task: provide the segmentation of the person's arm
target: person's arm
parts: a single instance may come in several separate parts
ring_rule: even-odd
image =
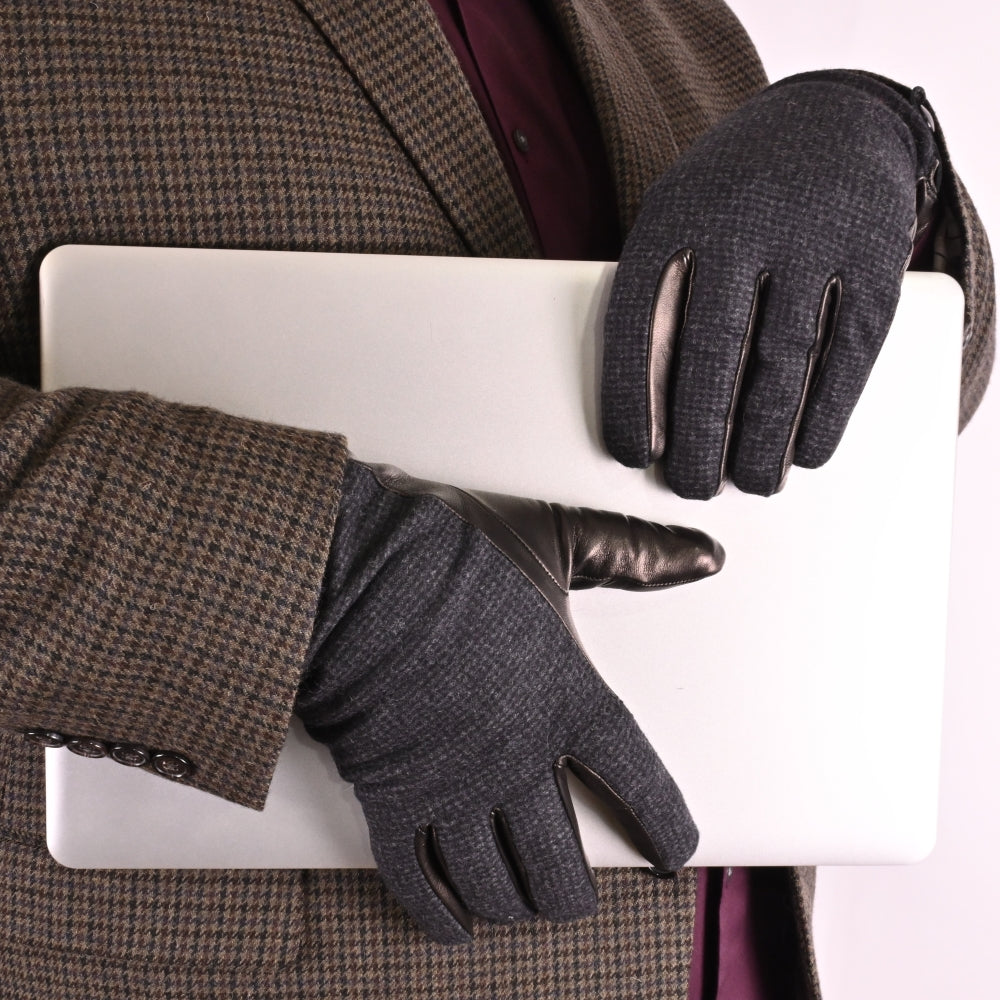
[[[115,742],[184,757],[192,765],[182,781],[252,808],[262,808],[303,670],[335,519],[346,454],[343,438],[240,419],[214,410],[170,404],[145,395],[80,389],[43,393],[4,378],[0,383],[0,624],[4,659],[0,675],[0,726],[21,732],[33,730],[105,743],[109,753]],[[177,756],[169,757],[160,770],[177,772]]]

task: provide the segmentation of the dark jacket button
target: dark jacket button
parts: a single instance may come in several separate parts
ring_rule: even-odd
[[[132,767],[140,767],[149,763],[151,755],[149,751],[144,747],[130,743],[118,742],[111,747],[110,755],[113,760],[125,766]]]
[[[193,763],[180,753],[172,752],[157,752],[152,759],[154,769],[163,776],[176,780],[188,776],[194,768]]]
[[[66,748],[80,756],[88,758],[102,758],[108,755],[108,744],[103,740],[87,737],[72,737],[66,741]]]
[[[27,741],[44,747],[55,748],[64,746],[66,742],[66,737],[62,734],[58,732],[41,728],[33,728],[24,732],[24,736]]]

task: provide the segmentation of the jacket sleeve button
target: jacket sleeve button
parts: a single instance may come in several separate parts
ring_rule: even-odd
[[[43,747],[56,748],[64,746],[66,742],[66,737],[62,734],[58,732],[41,728],[33,728],[25,731],[23,735],[27,741]]]
[[[163,776],[176,780],[188,776],[194,769],[192,762],[180,753],[167,751],[154,754],[152,760],[154,769]]]
[[[145,747],[129,743],[119,742],[112,745],[110,755],[113,760],[125,766],[132,767],[141,767],[149,763],[151,755]]]
[[[108,753],[108,744],[102,740],[90,737],[71,737],[66,742],[66,747],[72,752],[83,757],[96,759],[105,757]]]

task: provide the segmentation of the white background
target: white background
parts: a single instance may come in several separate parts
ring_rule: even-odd
[[[997,945],[997,898],[1000,887],[1000,809],[996,765],[1000,755],[1000,612],[996,580],[1000,557],[1000,467],[995,459],[1000,438],[1000,385],[994,385],[959,443],[939,835],[932,857],[918,866],[820,869],[815,922],[820,970],[826,1000],[990,998],[997,996],[993,959]],[[1000,52],[1000,11],[983,0],[837,0],[729,0],[758,47],[772,81],[797,71],[829,67],[861,67],[925,89],[942,125],[956,167],[971,192],[996,247],[1000,248],[1000,140],[997,133],[997,75]]]

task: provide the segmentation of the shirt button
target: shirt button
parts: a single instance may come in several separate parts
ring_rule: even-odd
[[[523,130],[519,129],[515,129],[512,134],[513,142],[517,149],[523,153],[527,153],[530,147],[530,146],[527,136]]]
[[[174,752],[158,752],[152,758],[154,769],[163,776],[176,780],[188,776],[193,769],[193,765],[184,755]]]
[[[150,752],[142,746],[122,742],[113,744],[110,753],[111,758],[122,765],[130,767],[140,767],[150,762]]]
[[[88,737],[74,737],[67,740],[66,747],[72,752],[83,757],[95,759],[107,756],[108,750],[108,744],[102,740]]]
[[[44,747],[55,748],[64,746],[66,742],[66,737],[62,734],[58,732],[41,728],[33,728],[24,732],[24,736],[27,741]]]

